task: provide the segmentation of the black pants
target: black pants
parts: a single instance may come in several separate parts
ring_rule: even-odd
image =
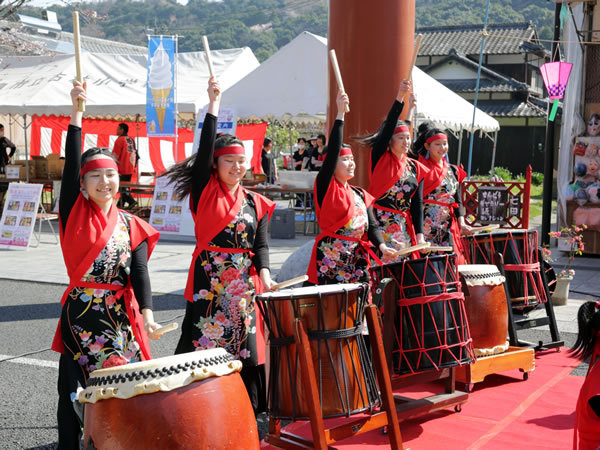
[[[79,449],[80,445],[81,433],[82,425],[75,411],[71,398],[71,394],[76,392],[78,384],[85,389],[85,381],[81,370],[76,362],[67,356],[61,355],[59,360],[58,391],[59,396],[57,412],[58,430],[59,437],[58,446],[59,449]]]
[[[128,206],[132,206],[136,202],[134,198],[131,194],[129,188],[120,187],[120,198],[118,202],[118,206],[123,207],[127,204]],[[120,175],[120,182],[130,182],[133,175]]]

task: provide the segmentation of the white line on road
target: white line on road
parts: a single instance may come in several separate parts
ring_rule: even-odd
[[[43,367],[48,367],[58,369],[59,363],[54,361],[41,360],[30,358],[26,358],[20,357],[22,358],[15,358],[4,362],[9,362],[23,364],[36,366]],[[7,358],[11,358],[14,356],[8,355],[4,355],[0,354],[0,362]]]

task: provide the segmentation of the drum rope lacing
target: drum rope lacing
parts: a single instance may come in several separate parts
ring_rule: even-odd
[[[105,385],[119,383],[124,383],[135,380],[138,381],[168,376],[179,373],[226,363],[234,360],[233,355],[227,354],[207,358],[202,360],[187,362],[167,367],[158,368],[123,374],[102,376],[100,377],[92,377],[88,380],[87,387]]]

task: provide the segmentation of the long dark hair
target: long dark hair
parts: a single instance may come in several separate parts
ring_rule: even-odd
[[[174,190],[180,200],[184,198],[191,193],[193,182],[193,168],[197,153],[195,153],[184,160],[179,162],[173,166],[163,174],[160,176],[166,176],[170,179],[169,184],[174,184]],[[218,134],[214,146],[214,150],[234,145],[243,145],[242,141],[233,135],[227,134]],[[209,161],[210,167],[217,160]]]
[[[427,121],[421,124],[418,129],[417,133],[417,137],[413,144],[413,153],[418,156],[418,155],[427,156],[427,150],[425,147],[426,140],[437,134],[445,134],[445,131],[438,128],[433,122]]]
[[[81,156],[81,166],[85,165],[93,156],[101,155],[109,157],[118,164],[118,159],[108,148],[102,147],[92,147],[85,151]]]
[[[360,136],[355,136],[350,138],[355,140],[361,145],[367,147],[373,147],[380,137],[382,133],[383,129],[385,125],[385,120],[376,132],[371,134]],[[399,120],[396,125],[396,127],[404,125],[410,127],[411,123],[407,121]]]
[[[598,338],[598,334],[600,331],[600,302],[586,302],[579,308],[577,317],[578,321],[578,334],[577,339],[570,351],[574,356],[584,360],[588,358],[593,354],[595,342]],[[590,361],[591,366],[595,361]]]

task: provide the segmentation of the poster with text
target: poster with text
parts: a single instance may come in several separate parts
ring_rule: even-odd
[[[20,248],[26,248],[29,246],[35,223],[43,186],[42,184],[10,183],[7,193],[1,220],[0,225],[0,245],[5,245]]]
[[[228,108],[220,108],[217,120],[217,128],[216,133],[224,133],[234,135],[236,134],[237,120],[234,109]],[[197,152],[203,123],[207,112],[207,108],[203,108],[198,111],[196,118],[196,123],[194,131],[194,138],[192,150],[192,153]]]
[[[190,214],[188,204],[188,196],[183,200],[178,200],[174,189],[174,185],[170,184],[168,177],[158,177],[156,181],[150,219],[150,223],[157,231],[164,232],[179,233],[180,231],[184,214]]]

